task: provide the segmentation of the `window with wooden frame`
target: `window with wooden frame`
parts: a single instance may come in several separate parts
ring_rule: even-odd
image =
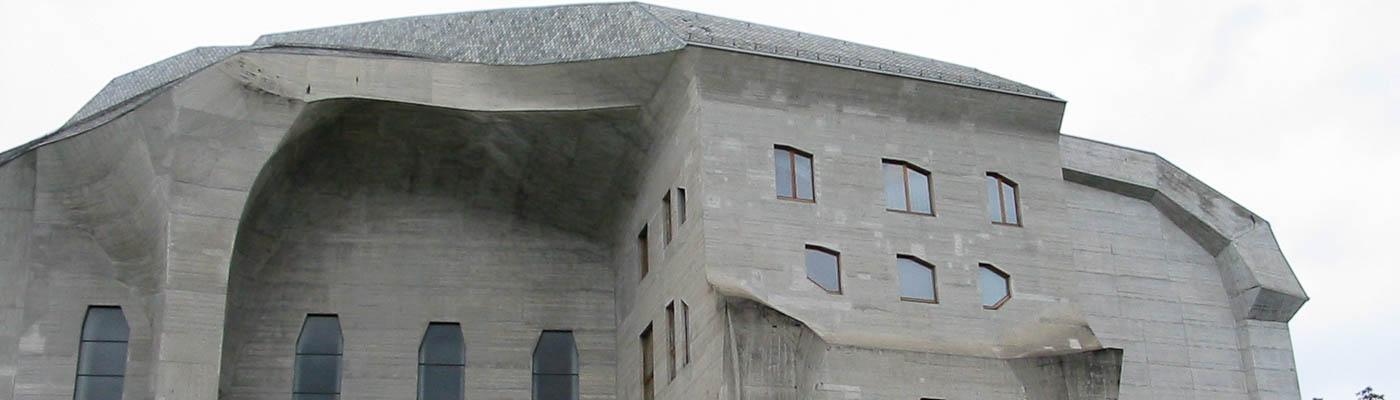
[[[884,184],[887,206],[887,210],[892,211],[934,216],[931,189],[931,180],[929,172],[910,163],[904,161],[885,159],[882,164],[884,179]]]
[[[637,245],[639,268],[639,281],[645,278],[649,271],[649,257],[648,234],[648,229],[646,225],[644,225],[638,235],[637,240]]]
[[[826,291],[833,294],[842,294],[839,252],[816,245],[806,245],[805,257],[807,278]]]
[[[668,363],[668,380],[675,380],[678,361],[677,355],[676,336],[676,313],[674,300],[666,304],[666,321],[667,337]]]
[[[679,225],[683,225],[687,220],[687,196],[686,189],[682,187],[676,187],[676,200],[677,216],[679,220]]]
[[[683,348],[684,352],[683,365],[689,365],[691,358],[691,346],[690,323],[690,308],[686,302],[682,300],[681,304],[683,329],[682,327]]]
[[[811,154],[788,146],[776,145],[774,149],[775,181],[776,179],[777,198],[805,202],[815,202],[814,190],[813,159]]]
[[[87,309],[81,330],[74,393],[74,400],[101,400],[122,398],[128,354],[129,327],[121,308],[114,306],[92,306]]]
[[[663,246],[667,245],[671,242],[673,234],[673,211],[671,198],[671,194],[669,191],[662,197],[663,229]]]
[[[988,172],[986,180],[988,199],[988,211],[992,222],[996,224],[1017,226],[1021,225],[1019,194],[1019,188],[1015,182],[1004,176],[994,172]]]
[[[983,263],[979,265],[979,288],[982,304],[985,309],[999,309],[1009,301],[1012,296],[1010,280],[1009,274],[1001,270],[990,264]]]
[[[652,345],[652,324],[649,323],[639,336],[642,361],[641,375],[642,385],[642,400],[653,400],[655,391],[654,384],[654,365]]]
[[[900,299],[906,301],[930,303],[938,303],[936,288],[936,275],[934,266],[916,257],[908,255],[898,255],[896,259],[899,273]]]

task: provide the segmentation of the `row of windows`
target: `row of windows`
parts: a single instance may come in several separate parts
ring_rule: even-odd
[[[887,210],[914,214],[935,215],[931,192],[932,184],[930,172],[907,161],[888,159],[881,161]],[[779,199],[815,203],[815,192],[812,154],[788,146],[776,145],[774,151],[776,194]],[[988,171],[986,176],[989,219],[992,223],[1016,226],[1021,226],[1019,191],[1017,183],[998,173]]]
[[[129,335],[128,326],[120,307],[92,306],[87,311],[82,328],[74,400],[121,400],[126,366]],[[344,347],[340,324],[337,315],[312,314],[306,317],[296,343],[291,396],[293,400],[337,400],[340,395]],[[463,335],[459,323],[431,322],[424,334],[419,348],[417,400],[463,400],[466,361]],[[532,372],[532,399],[537,400],[575,400],[579,398],[578,355],[572,331],[547,330],[541,333],[533,353]],[[688,322],[688,306],[684,307]]]
[[[899,279],[899,295],[901,300],[931,303],[938,303],[936,272],[934,265],[910,255],[896,255],[896,263]],[[806,276],[819,287],[832,294],[842,294],[840,253],[834,250],[814,245],[807,245],[805,255]],[[1011,299],[1010,275],[990,264],[979,264],[978,286],[983,307],[989,309],[998,309]]]
[[[676,301],[670,301],[665,308],[666,316],[668,365],[669,379],[674,380],[677,375],[678,369],[689,365],[691,361],[691,351],[690,306],[684,301],[680,301],[681,325],[677,326]],[[641,381],[644,400],[652,400],[655,394],[654,377],[654,359],[652,351],[652,324],[649,323],[639,337],[642,358]],[[684,344],[678,349],[684,352],[678,356],[677,335],[679,329]]]

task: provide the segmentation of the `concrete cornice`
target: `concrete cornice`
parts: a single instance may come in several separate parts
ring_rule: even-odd
[[[1150,202],[1159,210],[1215,257],[1237,318],[1281,322],[1288,322],[1308,298],[1279,247],[1268,222],[1156,154],[1063,134],[1060,143],[1065,180]]]

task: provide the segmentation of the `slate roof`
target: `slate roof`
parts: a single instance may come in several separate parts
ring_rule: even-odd
[[[1056,101],[1062,100],[1047,92],[976,69],[917,56],[789,30],[642,3],[600,3],[480,11],[401,18],[265,35],[250,46],[200,47],[115,78],[56,132],[0,154],[0,166],[32,149],[79,134],[114,118],[168,85],[239,52],[276,48],[325,49],[389,54],[437,61],[503,65],[534,65],[648,55],[678,50],[689,45],[731,50],[989,90]]]

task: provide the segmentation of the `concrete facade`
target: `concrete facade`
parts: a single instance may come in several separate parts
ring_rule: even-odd
[[[119,78],[58,132],[0,156],[0,399],[73,399],[79,335],[88,305],[120,305],[131,329],[123,399],[260,399],[290,397],[294,347],[306,314],[338,314],[345,338],[341,399],[402,399],[414,397],[418,343],[429,322],[460,322],[466,345],[465,399],[530,399],[532,349],[541,330],[573,330],[579,352],[580,399],[643,399],[641,333],[651,326],[657,399],[1299,399],[1287,322],[1307,299],[1264,220],[1156,155],[1061,134],[1064,101],[1036,89],[964,67],[670,9],[629,3],[454,14],[269,35],[251,47],[194,51]],[[880,160],[898,159],[930,171],[934,216],[886,211]],[[813,154],[815,203],[776,198],[773,146],[790,146]],[[1022,226],[989,223],[984,178],[992,171],[1019,183]],[[900,300],[897,255],[915,256],[935,266],[937,304]],[[806,278],[802,251],[809,244],[841,252],[841,294],[825,292]],[[978,264],[987,262],[1010,274],[1012,299],[995,311],[980,306]],[[433,37],[471,31],[472,47],[432,46],[395,37]],[[492,30],[529,23],[542,30],[574,28],[578,40]]]

